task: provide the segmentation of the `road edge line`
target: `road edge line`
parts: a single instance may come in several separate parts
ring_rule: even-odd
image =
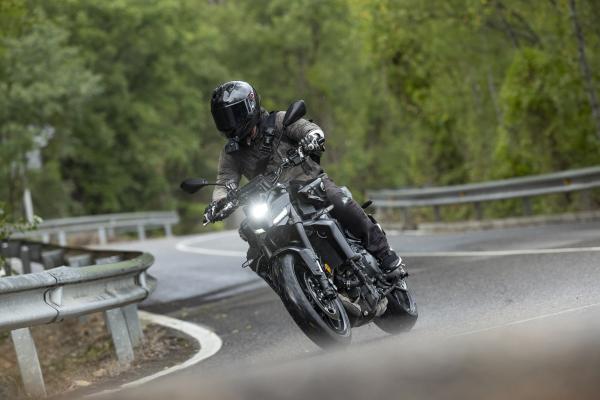
[[[227,238],[235,235],[238,232],[234,230],[228,230],[219,232],[204,234],[187,238],[180,241],[175,245],[175,249],[182,252],[193,253],[205,255],[221,256],[225,257],[246,258],[246,251],[224,250],[210,249],[202,247],[196,247],[191,244],[201,243],[212,240]]]
[[[221,348],[223,343],[220,337],[211,330],[201,325],[185,321],[164,315],[156,314],[144,311],[139,311],[139,319],[155,324],[170,328],[181,332],[193,338],[198,344],[200,348],[192,357],[183,362],[145,377],[126,383],[122,384],[116,388],[104,390],[99,392],[90,394],[84,397],[95,397],[105,395],[140,386],[144,384],[159,378],[190,367],[216,354]]]
[[[466,251],[455,251],[429,252],[431,253],[421,252],[417,253],[411,252],[399,252],[404,257],[410,258],[445,257],[494,257],[511,256],[534,255],[566,254],[592,252],[600,252],[600,247],[576,247],[572,248],[551,248],[529,249],[499,250]]]

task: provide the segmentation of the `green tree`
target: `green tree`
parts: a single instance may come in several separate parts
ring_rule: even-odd
[[[28,176],[27,167],[27,154],[36,148],[36,144],[46,133],[55,136],[55,142],[68,141],[70,120],[77,117],[90,97],[98,93],[99,87],[99,78],[86,69],[80,57],[77,49],[66,44],[68,33],[63,29],[45,20],[42,14],[31,15],[30,25],[16,36],[5,38],[2,43],[4,50],[0,58],[0,160],[0,175],[3,182],[1,186],[2,197],[8,199],[8,209],[17,211],[23,187]],[[57,201],[68,199],[68,192],[61,198],[53,199]],[[57,180],[56,185],[61,186],[61,181]]]
[[[60,2],[5,0],[0,3],[0,92],[11,95],[0,98],[0,113],[2,197],[17,205],[24,177],[33,188],[38,209],[45,216],[179,207],[181,214],[198,213],[209,192],[192,199],[178,192],[178,182],[189,175],[213,177],[223,141],[215,131],[208,107],[211,90],[224,80],[241,79],[252,82],[262,95],[263,104],[268,110],[284,109],[296,98],[306,99],[310,117],[324,127],[328,140],[322,164],[334,179],[358,192],[381,187],[446,185],[591,165],[600,162],[591,94],[598,90],[600,31],[597,22],[600,6],[593,0],[532,2],[523,0],[453,0],[434,2],[415,0],[311,0],[287,1],[121,0],[105,2],[90,0],[64,0]],[[42,150],[43,168],[23,174],[24,159],[42,133],[51,136]],[[568,10],[577,4],[576,22]],[[50,47],[40,47],[42,35]],[[13,87],[26,87],[21,91],[11,92]]]
[[[183,176],[207,169],[207,161],[203,153],[215,141],[207,132],[213,129],[207,105],[210,91],[215,85],[214,76],[226,75],[218,62],[214,61],[213,47],[219,42],[214,28],[198,21],[209,20],[205,5],[176,1],[147,2],[143,1],[94,2],[65,1],[58,3],[40,3],[49,15],[72,33],[70,43],[83,49],[83,56],[94,72],[102,77],[104,93],[92,101],[88,112],[73,124],[72,151],[60,161],[65,178],[74,186],[73,198],[87,212],[114,212],[124,210],[159,209],[171,208],[178,184]]]

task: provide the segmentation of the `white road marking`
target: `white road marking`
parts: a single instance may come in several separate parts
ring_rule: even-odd
[[[406,257],[492,257],[499,256],[522,255],[564,254],[569,253],[596,252],[600,252],[600,247],[579,247],[575,248],[564,248],[532,249],[499,250],[493,251],[457,251],[435,252],[400,252],[401,256]]]
[[[426,252],[399,252],[402,257],[416,258],[419,257],[492,257],[518,255],[529,255],[560,254],[590,252],[600,252],[600,247],[577,247],[573,248],[521,249],[508,250],[458,251]],[[236,231],[227,231],[214,234],[209,234],[186,239],[176,244],[176,249],[180,251],[208,255],[239,258],[246,256],[246,251],[222,250],[197,246],[197,244],[218,239],[225,239],[236,235]]]
[[[497,325],[485,328],[477,329],[448,336],[450,337],[457,337],[475,334],[489,331],[502,328],[526,323],[538,320],[544,319],[587,309],[600,306],[600,303],[594,303],[583,306],[571,308],[559,311],[553,313],[545,314],[525,319],[509,322],[505,324]]]
[[[150,323],[161,325],[182,332],[196,340],[200,348],[198,352],[184,362],[140,379],[123,384],[116,388],[106,390],[86,396],[87,397],[93,397],[113,393],[125,389],[137,387],[161,377],[184,369],[194,365],[216,354],[222,348],[222,341],[219,336],[212,331],[200,325],[185,321],[162,315],[154,314],[143,311],[139,311],[140,319],[144,320]]]
[[[246,252],[240,251],[212,249],[194,246],[197,244],[209,241],[234,237],[237,232],[235,231],[227,231],[211,234],[207,234],[186,239],[176,244],[175,248],[180,251],[208,255],[240,258],[241,257],[246,258]]]

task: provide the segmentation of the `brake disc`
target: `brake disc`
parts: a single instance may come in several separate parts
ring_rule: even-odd
[[[308,273],[304,273],[304,278],[307,290],[309,294],[316,304],[326,315],[335,320],[340,321],[341,317],[334,300],[329,300],[323,299],[323,295],[319,296],[319,292],[317,291],[315,283],[312,278]]]

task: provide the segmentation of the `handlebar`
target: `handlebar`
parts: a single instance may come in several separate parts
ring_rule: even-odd
[[[301,145],[289,151],[287,157],[283,158],[282,162],[275,171],[271,173],[272,177],[260,175],[256,177],[240,189],[236,185],[226,184],[227,196],[228,201],[224,205],[215,215],[214,220],[208,220],[205,214],[203,218],[203,225],[205,226],[212,222],[215,222],[226,218],[234,209],[238,207],[240,202],[248,192],[253,192],[247,188],[254,189],[256,185],[261,186],[267,191],[274,187],[281,177],[284,170],[301,164],[306,160],[307,156],[304,152]],[[266,178],[267,181],[265,185],[261,185],[263,182]]]

